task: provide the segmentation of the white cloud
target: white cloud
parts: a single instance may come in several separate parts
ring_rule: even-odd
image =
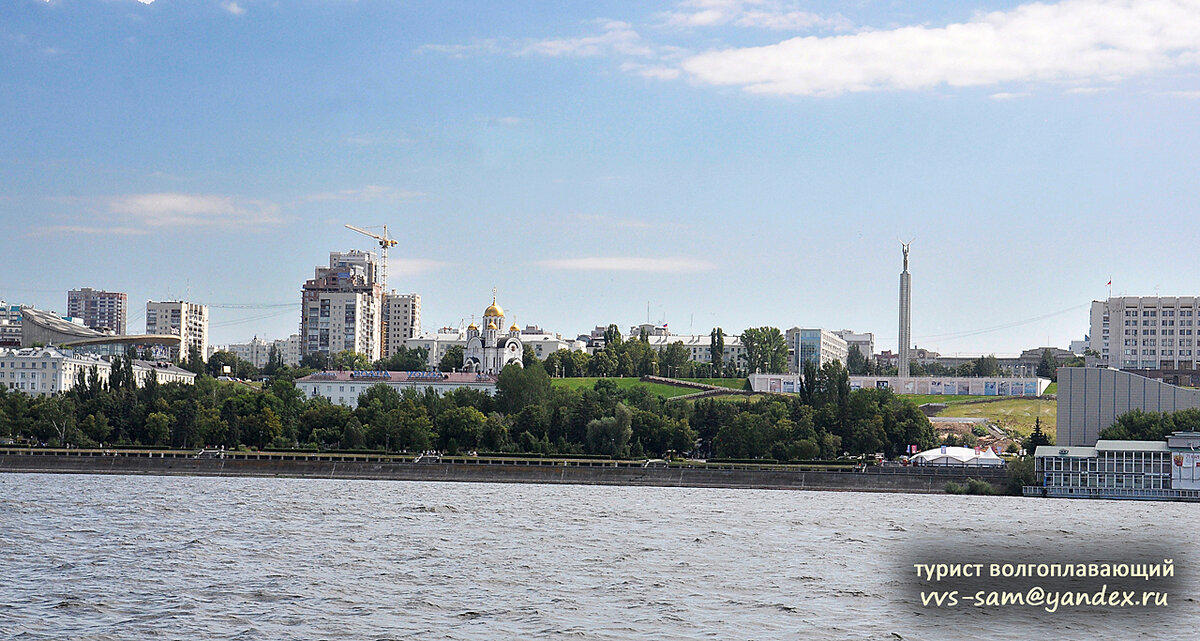
[[[138,228],[115,226],[60,225],[34,228],[29,235],[34,236],[50,236],[66,234],[93,235],[144,235],[150,232],[143,228]]]
[[[285,218],[280,215],[278,205],[264,201],[238,199],[226,196],[177,193],[152,193],[114,197],[107,200],[107,208],[112,217],[133,228],[201,227],[224,228],[241,228],[274,225],[285,222]]]
[[[1166,95],[1177,97],[1193,99],[1200,99],[1200,91],[1178,90],[1169,91],[1163,92]]]
[[[677,9],[662,14],[668,25],[686,27],[707,27],[727,25],[774,30],[798,31],[815,30],[829,30],[842,31],[851,29],[853,25],[849,19],[839,13],[826,16],[802,10],[795,3],[782,0],[686,0],[677,4]]]
[[[1027,93],[1001,92],[990,95],[989,97],[994,100],[1012,100],[1030,96],[1031,94]]]
[[[621,65],[621,70],[626,72],[635,74],[647,78],[662,80],[673,80],[679,77],[681,73],[679,69],[671,67],[659,65],[648,65],[632,62],[626,62]]]
[[[231,14],[237,16],[245,15],[246,10],[233,1],[227,1],[222,4],[222,7]]]
[[[913,26],[827,37],[797,37],[773,45],[706,52],[684,60],[681,67],[700,83],[738,86],[755,93],[795,95],[836,95],[847,92],[879,90],[917,90],[945,85],[957,87],[991,85],[1010,82],[1069,82],[1112,83],[1138,74],[1200,64],[1200,3],[1195,0],[1069,0],[1056,4],[1031,3],[1009,10],[978,15],[971,20],[942,27]]]
[[[422,192],[399,190],[389,186],[373,185],[368,185],[360,188],[316,193],[305,196],[302,200],[308,202],[331,201],[349,201],[362,202],[384,200],[382,201],[396,202],[417,198],[427,195]]]
[[[712,270],[716,267],[707,261],[680,257],[660,258],[624,257],[587,257],[585,258],[542,260],[536,264],[546,268],[579,271],[618,271],[660,273],[693,273]]]
[[[400,258],[389,256],[388,263],[389,276],[403,275],[408,276],[416,275],[441,269],[452,266],[452,263],[430,259],[410,258]]]
[[[538,55],[554,57],[593,57],[614,53],[632,56],[651,56],[655,54],[655,49],[643,41],[640,36],[629,23],[609,20],[600,20],[601,34],[566,38],[551,38],[531,42],[518,49],[517,55]]]
[[[447,55],[452,58],[465,58],[472,55],[509,53],[510,47],[496,39],[486,39],[467,44],[426,44],[419,47],[417,53],[431,52]]]

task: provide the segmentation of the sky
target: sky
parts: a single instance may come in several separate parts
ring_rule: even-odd
[[[737,332],[755,326],[847,328],[876,334],[877,350],[896,349],[900,241],[911,241],[913,342],[944,354],[1009,353],[1083,338],[1090,301],[1112,295],[1199,295],[1200,167],[1200,0],[1066,0],[1055,2],[692,0],[661,2],[414,2],[362,0],[7,0],[0,7],[0,232],[6,274],[0,299],[64,312],[69,288],[90,287],[128,293],[130,331],[142,331],[145,300],[183,299],[209,304],[212,343],[283,337],[298,331],[300,288],[331,252],[374,247],[342,225],[386,226],[400,244],[391,252],[388,288],[421,294],[424,329],[461,325],[481,315],[495,289],[511,320],[572,336],[609,323],[665,322],[677,333]]]

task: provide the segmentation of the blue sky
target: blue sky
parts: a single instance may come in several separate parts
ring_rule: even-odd
[[[1083,337],[1089,300],[1113,294],[1197,295],[1200,217],[1200,2],[1179,0],[1019,2],[793,2],[789,0],[567,3],[193,0],[12,0],[0,10],[0,224],[7,276],[0,298],[63,311],[67,289],[88,286],[128,292],[131,329],[140,330],[146,300],[183,297],[213,305],[297,305],[254,309],[212,308],[213,342],[282,337],[297,330],[300,286],[331,251],[371,247],[342,224],[387,225],[402,244],[392,252],[390,287],[422,293],[424,326],[455,325],[486,307],[493,286],[515,321],[573,335],[599,324],[666,320],[676,332],[800,325],[875,332],[879,349],[895,348],[900,239],[913,239],[913,335],[916,343],[945,353],[1014,351]]]

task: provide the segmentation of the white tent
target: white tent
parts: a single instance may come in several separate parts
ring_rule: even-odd
[[[925,451],[913,456],[911,460],[914,465],[973,466],[998,466],[1003,465],[1003,460],[995,454],[991,448],[983,448],[978,452],[972,448],[949,446],[945,446]]]

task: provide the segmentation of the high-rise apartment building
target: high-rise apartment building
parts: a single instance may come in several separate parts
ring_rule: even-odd
[[[374,254],[355,250],[345,253],[331,252],[328,267],[318,266],[313,279],[306,281],[302,289],[301,346],[304,355],[320,352],[330,356],[346,350],[362,353],[373,361],[380,359],[382,354],[382,318],[383,292],[377,278],[377,264]]]
[[[67,306],[67,316],[81,319],[86,327],[99,331],[123,335],[127,334],[127,294],[120,292],[112,292],[83,288],[81,289],[68,291]]]
[[[1104,301],[1092,301],[1089,339],[1090,349],[1099,354],[1088,359],[1090,365],[1107,366],[1122,369],[1155,370],[1197,370],[1197,322],[1200,318],[1200,297],[1193,296],[1175,297],[1147,297],[1126,296],[1109,298]]]
[[[382,311],[382,329],[383,339],[382,352],[384,357],[389,357],[399,350],[408,340],[413,339],[421,333],[420,324],[421,296],[415,293],[399,294],[393,292],[384,296]]]
[[[168,334],[180,336],[180,346],[171,350],[171,358],[186,359],[193,348],[199,349],[201,359],[207,359],[209,340],[209,319],[207,306],[183,301],[166,301],[160,302],[148,301],[146,307],[146,334]]]
[[[20,347],[22,337],[22,314],[20,305],[11,305],[0,299],[0,347]]]

